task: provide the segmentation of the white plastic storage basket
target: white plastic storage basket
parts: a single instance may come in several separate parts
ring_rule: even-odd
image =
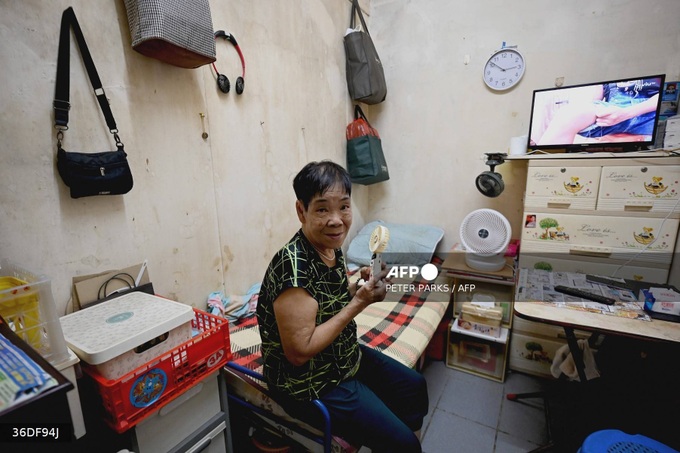
[[[133,292],[60,318],[66,340],[73,351],[85,362],[96,367],[99,373],[107,379],[116,379],[192,338],[191,322],[194,318],[194,312],[190,306],[141,292]]]

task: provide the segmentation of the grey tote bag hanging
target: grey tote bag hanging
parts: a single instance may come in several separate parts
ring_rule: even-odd
[[[379,104],[385,100],[387,91],[383,67],[370,35],[357,0],[353,0],[350,27],[351,31],[344,36],[344,43],[346,58],[346,78],[350,95],[353,100],[367,104]],[[357,13],[361,22],[362,30],[355,30],[356,18]]]

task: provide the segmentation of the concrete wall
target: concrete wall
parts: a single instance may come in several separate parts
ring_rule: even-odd
[[[0,20],[0,61],[2,162],[0,166],[0,255],[24,267],[50,276],[59,313],[67,311],[72,277],[126,267],[148,258],[150,276],[158,293],[202,308],[210,291],[242,294],[261,278],[272,253],[300,227],[294,209],[293,176],[309,160],[328,159],[344,162],[344,131],[353,110],[345,87],[343,37],[349,16],[349,3],[336,1],[210,1],[214,29],[225,29],[236,37],[247,61],[244,95],[219,93],[210,66],[184,70],[143,56],[133,50],[123,0],[22,1],[2,0]],[[131,163],[136,186],[125,196],[71,199],[55,168],[56,143],[52,110],[61,12],[69,5],[74,7],[102,80]],[[89,152],[113,149],[113,141],[95,101],[75,44],[72,42],[70,130],[65,133],[64,146],[66,150]],[[234,48],[222,40],[217,43],[217,68],[234,83],[242,68]],[[366,209],[366,188],[355,188],[356,224],[360,225]],[[203,126],[210,137],[202,139]]]
[[[209,65],[193,70],[177,68],[143,56],[132,50],[123,0],[0,1],[0,87],[0,153],[0,255],[24,267],[51,276],[59,313],[67,311],[72,277],[128,266],[148,258],[151,278],[158,293],[201,308],[211,291],[241,294],[260,279],[273,252],[298,229],[291,183],[293,175],[308,161],[328,158],[344,163],[344,131],[353,114],[345,83],[342,38],[348,23],[349,2],[336,0],[260,0],[210,1],[214,27],[236,35],[247,62],[245,94],[220,94]],[[574,2],[528,0],[511,4],[498,0],[470,2],[371,0],[369,27],[386,69],[389,98],[382,104],[364,109],[383,139],[392,178],[381,185],[354,188],[355,230],[369,220],[428,223],[445,227],[444,251],[458,240],[458,227],[467,213],[482,206],[499,209],[519,228],[526,167],[513,161],[498,168],[506,182],[506,192],[495,200],[482,197],[474,187],[474,177],[486,168],[482,153],[507,150],[509,138],[527,132],[532,90],[552,86],[556,77],[564,77],[567,84],[665,72],[670,80],[679,80],[680,4],[677,0]],[[75,9],[99,70],[136,178],[134,190],[124,196],[71,200],[56,171],[52,106],[61,11],[71,4]],[[114,147],[72,44],[71,121],[63,146],[72,151],[103,151]],[[504,42],[518,46],[527,60],[527,73],[518,87],[500,95],[485,88],[480,75],[486,58]],[[219,41],[217,68],[234,82],[241,70],[235,50]]]
[[[481,207],[496,209],[509,218],[517,237],[520,230],[526,162],[508,162],[496,168],[505,180],[506,191],[495,199],[483,197],[475,187],[475,177],[486,169],[484,152],[508,152],[510,138],[528,133],[532,95],[533,90],[554,87],[556,78],[564,77],[564,86],[619,78],[665,73],[668,80],[680,80],[680,1],[666,0],[644,2],[609,0],[600,2],[547,0],[460,2],[447,2],[439,0],[371,0],[371,32],[377,41],[387,73],[389,92],[386,102],[370,109],[373,124],[380,132],[394,178],[389,183],[369,194],[376,208],[374,216],[393,221],[408,218],[422,219],[446,228],[443,248],[447,250],[459,239],[458,230],[466,214]],[[482,71],[487,58],[504,43],[510,46],[516,45],[525,58],[526,72],[520,83],[508,92],[495,92],[487,88],[482,79]]]

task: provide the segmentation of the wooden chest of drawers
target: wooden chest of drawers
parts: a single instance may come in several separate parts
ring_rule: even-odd
[[[555,270],[576,271],[666,283],[676,245],[680,214],[680,158],[675,157],[588,159],[558,159],[532,160],[529,164],[523,217],[527,220],[522,230],[520,267],[538,267]]]

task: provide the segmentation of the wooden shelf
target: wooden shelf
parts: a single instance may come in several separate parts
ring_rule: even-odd
[[[540,153],[517,155],[508,155],[504,160],[530,160],[553,159],[599,159],[622,158],[641,158],[652,157],[656,158],[673,156],[669,151],[657,150],[652,151],[622,152],[617,153],[607,152],[597,152],[591,153],[587,152],[575,153],[553,152]]]

